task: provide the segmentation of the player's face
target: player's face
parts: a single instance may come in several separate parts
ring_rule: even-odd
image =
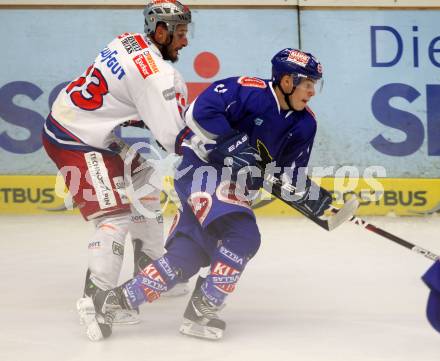
[[[310,79],[302,79],[299,85],[295,89],[293,93],[289,98],[291,106],[297,111],[300,111],[304,109],[309,101],[315,94],[315,81]]]
[[[163,57],[167,60],[170,60],[175,63],[178,59],[179,53],[180,50],[188,45],[188,37],[187,39],[188,28],[187,24],[178,24],[173,34],[172,41],[167,45],[165,50],[166,56]]]

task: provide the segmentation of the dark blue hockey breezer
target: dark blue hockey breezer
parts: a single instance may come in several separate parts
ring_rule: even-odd
[[[221,309],[227,295],[233,291],[246,265],[259,249],[261,239],[255,217],[250,205],[249,192],[261,188],[263,181],[259,169],[268,164],[281,168],[278,174],[284,174],[293,185],[302,182],[301,192],[295,193],[295,201],[303,205],[312,214],[318,217],[328,208],[332,200],[331,195],[322,188],[316,187],[314,194],[310,191],[312,182],[306,177],[306,171],[317,127],[315,116],[307,105],[323,75],[321,65],[311,54],[288,48],[277,53],[272,60],[272,80],[267,80],[251,77],[232,77],[214,82],[190,105],[185,117],[187,126],[176,138],[176,153],[183,155],[174,184],[181,203],[181,208],[175,219],[168,238],[166,254],[150,264],[134,278],[113,291],[117,297],[113,298],[107,295],[98,307],[102,311],[106,302],[115,303],[114,299],[125,308],[135,308],[146,301],[151,302],[158,298],[162,292],[195,275],[201,267],[210,266],[207,278],[200,277],[184,314],[184,321],[179,331],[185,334],[210,339],[221,339],[226,323],[218,317],[216,312]]]

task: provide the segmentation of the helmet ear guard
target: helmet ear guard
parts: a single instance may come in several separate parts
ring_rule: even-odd
[[[151,0],[146,6],[143,11],[144,17],[144,30],[145,34],[149,35],[155,32],[158,23],[162,22],[166,24],[169,32],[172,33],[175,31],[177,25],[182,24],[187,24],[191,23],[191,12],[189,8],[176,0]]]

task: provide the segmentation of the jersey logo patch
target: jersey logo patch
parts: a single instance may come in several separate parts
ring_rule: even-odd
[[[263,89],[267,87],[267,84],[262,80],[258,78],[252,77],[243,76],[238,79],[237,82],[243,86],[250,87],[263,88]]]
[[[113,240],[112,247],[113,254],[119,256],[123,257],[124,255],[124,246],[114,241]]]
[[[271,163],[273,159],[273,157],[271,156],[269,151],[264,143],[259,139],[257,139],[256,146],[257,144],[257,149],[261,158],[265,165],[266,164]]]
[[[149,47],[141,35],[138,34],[133,36],[129,36],[122,38],[121,42],[128,54],[132,54],[134,52],[140,51]]]
[[[219,84],[214,88],[214,92],[216,92],[220,94],[222,94],[228,91],[228,89],[224,87],[226,86],[223,84]]]
[[[159,72],[159,70],[154,60],[151,55],[147,50],[146,52],[145,52],[134,57],[133,60],[139,71],[144,79],[153,74]]]
[[[125,32],[118,36],[118,39],[122,39],[124,38],[132,35],[136,33],[130,32]]]
[[[100,53],[100,54],[102,58],[100,61],[101,63],[105,63],[106,65],[111,71],[114,75],[118,75],[118,79],[120,80],[125,76],[125,72],[119,62],[117,58],[118,53],[117,50],[112,50],[108,48],[104,48]]]
[[[97,152],[89,152],[84,154],[84,156],[88,169],[90,177],[99,205],[102,210],[113,207],[117,205],[117,203],[109,177],[107,168],[104,162],[102,154]]]
[[[206,192],[197,192],[190,195],[188,199],[188,203],[192,209],[193,212],[200,224],[202,224],[206,218],[212,206],[212,198],[210,194]]]
[[[222,181],[216,190],[216,195],[219,200],[231,204],[240,206],[251,209],[251,201],[247,200],[244,193],[244,189],[240,188],[240,187],[237,183],[228,181]]]
[[[175,95],[177,103],[179,113],[182,114],[184,113],[187,107],[187,102],[184,94],[177,92]]]
[[[113,177],[113,182],[115,186],[115,190],[119,196],[122,204],[130,204],[130,201],[127,195],[126,188],[124,180],[125,179],[121,176],[117,176],[119,177]]]

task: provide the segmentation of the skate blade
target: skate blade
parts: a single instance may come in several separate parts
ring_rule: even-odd
[[[184,320],[179,330],[181,333],[186,335],[204,339],[215,340],[221,339],[223,336],[223,330],[218,328],[211,327],[200,325],[188,319],[184,319]]]
[[[140,322],[140,318],[138,312],[134,311],[124,310],[118,310],[120,311],[116,311],[114,317],[113,322],[113,326],[119,326],[132,325],[139,324]]]
[[[88,337],[91,341],[98,341],[103,340],[104,336],[100,326],[96,318],[96,312],[91,298],[82,298],[77,301],[77,309],[80,319],[80,324],[86,326],[86,333]]]
[[[174,286],[174,287],[167,291],[162,293],[161,296],[162,297],[177,297],[185,295],[189,293],[189,290],[188,283],[179,283]]]

